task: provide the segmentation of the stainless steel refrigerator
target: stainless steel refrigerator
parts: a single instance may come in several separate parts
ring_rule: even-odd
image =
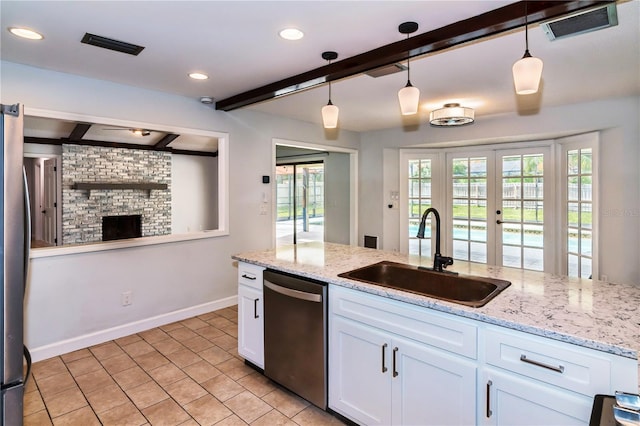
[[[0,187],[0,210],[2,214],[0,225],[0,235],[2,243],[0,247],[2,260],[1,267],[2,291],[0,298],[3,310],[0,324],[3,330],[0,350],[2,357],[0,368],[0,382],[2,402],[0,409],[0,425],[13,426],[23,424],[23,399],[25,379],[24,358],[27,358],[27,371],[30,367],[30,358],[23,342],[23,307],[27,276],[30,242],[30,225],[28,195],[23,165],[23,109],[21,105],[0,105],[2,113],[0,124],[2,139],[0,147],[0,164],[2,168]]]

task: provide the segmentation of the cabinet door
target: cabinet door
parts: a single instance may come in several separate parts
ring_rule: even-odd
[[[379,330],[334,315],[331,319],[330,330],[329,373],[329,406],[335,411],[360,424],[373,425],[391,425],[391,340],[389,335]]]
[[[238,350],[239,354],[249,361],[261,368],[264,368],[264,339],[263,316],[263,304],[262,291],[241,284],[238,288],[238,315],[239,319],[238,328]]]
[[[392,343],[391,351],[392,355],[393,397],[393,424],[400,425],[470,425],[476,423],[476,368],[475,364],[455,355],[433,349],[425,345],[396,337]]]
[[[491,369],[486,369],[483,373],[478,392],[479,418],[483,425],[507,425],[511,426],[526,425],[583,425],[588,424],[590,418],[592,399],[586,396],[580,395],[510,373],[501,372]]]

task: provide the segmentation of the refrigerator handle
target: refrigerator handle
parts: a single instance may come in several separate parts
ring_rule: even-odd
[[[25,168],[23,165],[24,196],[24,202],[25,210],[24,225],[25,229],[24,236],[25,234],[24,249],[24,281],[23,286],[24,290],[24,294],[26,294],[26,289],[27,285],[29,264],[31,245],[31,213],[27,177]]]

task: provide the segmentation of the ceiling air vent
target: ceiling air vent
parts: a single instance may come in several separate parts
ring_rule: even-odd
[[[112,39],[105,37],[88,33],[85,34],[81,41],[83,43],[88,44],[107,49],[129,54],[134,56],[139,54],[145,47],[129,43]]]
[[[407,70],[407,66],[397,63],[392,64],[384,66],[365,72],[365,74],[370,76],[376,78],[388,75]]]
[[[550,21],[541,24],[541,27],[551,41],[614,26],[618,25],[616,3],[614,2],[607,5],[591,9]]]

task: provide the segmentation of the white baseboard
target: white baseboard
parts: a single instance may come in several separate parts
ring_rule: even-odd
[[[118,326],[69,339],[30,349],[32,361],[36,362],[109,341],[178,321],[213,311],[232,306],[237,304],[237,296],[230,297],[175,311],[149,318]]]

